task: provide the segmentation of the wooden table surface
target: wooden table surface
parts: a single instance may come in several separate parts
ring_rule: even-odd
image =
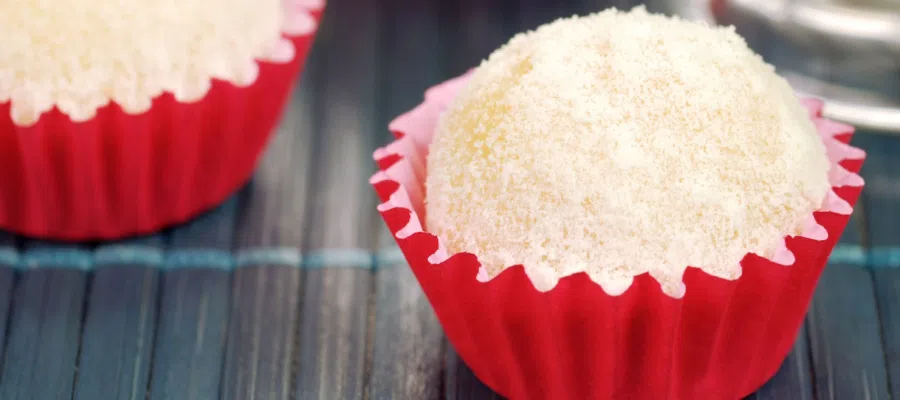
[[[0,399],[416,399],[487,399],[499,397],[479,382],[447,343],[431,309],[375,211],[375,195],[366,181],[374,169],[371,151],[388,140],[387,121],[421,101],[423,89],[470,68],[513,33],[559,16],[602,9],[612,3],[598,1],[486,0],[331,0],[317,44],[278,132],[253,181],[226,204],[194,221],[153,236],[117,242],[73,245],[31,240],[0,233]],[[870,153],[863,172],[868,185],[853,220],[822,277],[805,326],[779,373],[752,399],[887,399],[900,396],[900,169],[900,139],[861,133],[854,141]]]

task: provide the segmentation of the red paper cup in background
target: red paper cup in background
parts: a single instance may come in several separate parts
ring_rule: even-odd
[[[152,232],[187,220],[219,204],[248,181],[281,114],[293,84],[299,75],[315,34],[322,13],[325,1],[293,1],[298,12],[305,12],[306,33],[288,37],[294,46],[294,57],[287,63],[258,62],[259,76],[251,86],[239,87],[227,82],[214,80],[208,93],[197,102],[180,103],[169,92],[155,98],[150,110],[132,116],[113,103],[98,110],[95,117],[85,122],[73,122],[56,108],[44,114],[36,124],[26,127],[16,126],[10,116],[10,102],[0,103],[0,228],[28,236],[65,240],[110,239]]]
[[[820,118],[821,102],[804,101],[834,164],[829,176],[834,187],[821,211],[815,212],[802,236],[785,238],[785,250],[769,260],[749,253],[742,261],[742,276],[731,281],[710,276],[693,267],[684,274],[685,294],[679,299],[664,294],[658,283],[647,274],[639,275],[622,295],[610,296],[584,273],[567,276],[548,292],[537,291],[520,266],[511,267],[491,280],[480,279],[476,254],[450,254],[440,246],[438,238],[424,230],[425,160],[438,117],[465,82],[465,76],[427,91],[425,102],[390,125],[398,140],[374,153],[380,170],[370,179],[383,203],[378,207],[459,355],[482,381],[502,395],[512,399],[711,399],[740,399],[758,389],[773,376],[792,347],[826,260],[844,229],[863,184],[857,173],[866,154],[848,145],[853,128]]]

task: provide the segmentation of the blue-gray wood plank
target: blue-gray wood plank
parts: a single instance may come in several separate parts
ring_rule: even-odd
[[[4,232],[0,232],[0,372],[2,372],[4,356],[6,350],[8,325],[10,321],[13,293],[17,277],[16,275],[15,268],[19,260],[19,255],[16,238],[11,234]],[[0,375],[0,381],[2,381],[4,375]]]
[[[868,151],[868,158],[863,170],[867,185],[862,201],[867,216],[866,233],[868,243],[872,250],[872,259],[875,291],[885,358],[889,376],[890,392],[894,399],[900,396],[900,269],[884,267],[887,262],[900,263],[900,159],[900,138],[872,135],[861,135],[853,142]]]
[[[244,194],[238,214],[236,261],[240,262],[232,277],[230,312],[220,398],[233,400],[288,399],[292,390],[291,376],[294,363],[295,339],[299,310],[299,296],[302,286],[299,252],[304,236],[306,178],[309,166],[310,148],[306,93],[313,86],[308,83],[295,91],[279,131],[269,148],[267,157]]]
[[[98,246],[94,252],[94,270],[81,339],[81,347],[75,391],[75,399],[145,399],[152,358],[157,308],[157,290],[159,278],[158,262],[162,253],[162,236],[152,236],[146,238],[129,240]]]
[[[26,269],[22,272],[13,293],[11,316],[0,384],[0,399],[72,399],[76,377],[76,365],[82,328],[88,273],[84,271],[91,263],[91,253],[89,247],[62,245],[45,242],[30,241],[25,244],[23,258]]]
[[[309,198],[309,223],[305,262],[305,278],[298,336],[299,363],[296,373],[296,399],[363,399],[365,395],[372,282],[372,272],[374,241],[374,192],[366,186],[374,167],[370,157],[375,146],[375,121],[378,35],[376,22],[379,12],[375,0],[331,0],[323,22],[323,43],[329,43],[318,56],[322,66],[317,99],[323,108],[318,131]]]
[[[445,345],[445,373],[444,394],[446,399],[463,400],[473,399],[482,400],[499,400],[503,398],[480,381],[458,356],[451,344],[448,341]]]
[[[371,372],[368,382],[368,398],[377,400],[398,399],[416,399],[429,400],[442,398],[444,335],[435,315],[411,271],[403,260],[389,231],[379,222],[377,270],[375,280],[375,293],[374,328],[371,340],[372,353]],[[380,116],[373,137],[380,137],[383,145],[393,138],[386,128],[390,118],[414,107],[422,101],[424,90],[441,80],[441,44],[443,40],[441,24],[435,24],[441,7],[452,6],[457,2],[416,2],[402,6],[395,3],[382,8],[380,29],[384,52],[380,96]],[[417,67],[410,72],[406,67],[409,57],[415,57]]]
[[[774,377],[755,393],[749,396],[748,399],[759,400],[811,400],[816,399],[812,382],[807,328],[804,323],[799,332],[797,339],[790,353]]]
[[[222,366],[224,361],[226,332],[228,321],[231,284],[232,249],[238,199],[234,197],[218,208],[183,226],[173,229],[170,234],[160,293],[160,304],[150,396],[154,400],[172,399],[211,399],[219,396]]]
[[[391,246],[394,242],[389,231],[384,228],[380,242],[386,246],[378,260],[373,336],[371,340],[372,352],[371,374],[368,383],[370,399],[441,399],[443,394],[445,341],[443,332],[434,313],[413,274],[397,249]]]
[[[310,173],[312,150],[312,133],[315,129],[314,97],[319,66],[318,60],[323,40],[317,40],[301,81],[294,90],[280,125],[253,179],[242,195],[237,218],[235,255],[238,266],[232,277],[230,311],[220,396],[224,400],[289,399],[294,389],[293,377],[296,366],[296,332],[298,328],[302,272],[300,268],[300,251],[305,239],[307,184]]]

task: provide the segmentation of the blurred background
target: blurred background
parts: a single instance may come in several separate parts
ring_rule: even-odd
[[[533,28],[556,17],[602,10],[611,6],[626,9],[644,3],[650,11],[679,15],[685,18],[735,26],[753,48],[787,77],[799,92],[826,99],[828,104],[825,111],[829,117],[882,133],[900,134],[900,10],[900,0],[654,0],[640,1],[630,0],[536,1],[483,0],[476,5],[466,5],[467,0],[442,2],[383,1],[383,11],[396,7],[404,8],[410,14],[422,13],[423,20],[431,7],[438,7],[442,22],[454,21],[453,9],[462,10],[462,21],[470,21],[472,26],[443,27],[471,36],[467,43],[471,48],[454,55],[443,66],[460,70],[461,66],[472,66],[514,32]],[[494,30],[490,32],[470,31],[473,25]],[[478,18],[488,18],[491,22],[479,25]]]
[[[826,99],[828,103],[825,113],[830,117],[864,128],[886,133],[900,134],[900,5],[900,0],[655,0],[639,1],[631,0],[535,1],[484,0],[473,6],[464,5],[468,0],[438,2],[384,1],[382,11],[395,7],[405,8],[409,14],[426,13],[432,7],[438,7],[442,22],[454,20],[453,9],[463,9],[462,20],[473,24],[445,28],[466,31],[475,26],[496,30],[492,32],[459,32],[471,36],[468,50],[453,56],[445,66],[459,70],[460,65],[472,66],[513,33],[535,27],[554,18],[579,13],[598,11],[611,6],[626,9],[644,3],[650,11],[678,15],[689,19],[734,26],[755,50],[787,77],[799,92]],[[489,18],[495,22],[480,25],[477,18]],[[510,15],[511,11],[521,11],[521,15]],[[472,12],[483,8],[485,13]]]
[[[781,74],[790,80],[797,91],[827,99],[828,103],[825,113],[835,119],[842,120],[858,127],[890,133],[900,133],[900,11],[900,0],[698,0],[676,1],[669,1],[669,10],[696,18],[735,26],[753,48],[777,68]]]

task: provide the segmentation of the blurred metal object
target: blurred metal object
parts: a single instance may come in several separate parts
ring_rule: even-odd
[[[704,21],[711,24],[715,22],[712,11],[711,0],[658,0],[654,2],[648,1],[648,8],[652,11],[658,11],[670,14],[675,14],[685,19],[699,21]]]
[[[822,98],[825,102],[824,114],[830,118],[851,124],[863,129],[900,135],[900,0],[681,0],[673,3],[672,12],[721,24],[734,25],[751,47],[778,68],[780,74],[786,77],[798,92],[809,96]],[[705,9],[710,12],[705,16],[696,9]]]
[[[782,32],[790,36],[801,35],[821,35],[820,40],[830,42],[846,42],[843,44],[883,45],[890,51],[900,55],[900,2],[871,0],[812,0],[802,1],[780,0],[730,0],[727,4],[735,12],[754,14],[758,17],[766,19]]]

